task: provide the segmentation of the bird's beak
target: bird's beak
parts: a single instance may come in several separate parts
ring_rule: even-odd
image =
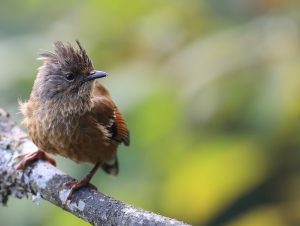
[[[107,73],[103,71],[99,71],[93,70],[95,71],[91,71],[87,77],[86,77],[84,81],[87,82],[85,81],[89,81],[99,78],[106,77],[107,75]]]

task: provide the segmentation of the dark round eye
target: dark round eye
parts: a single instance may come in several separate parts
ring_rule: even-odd
[[[75,78],[74,74],[70,73],[69,72],[66,76],[66,79],[69,81],[73,81]]]

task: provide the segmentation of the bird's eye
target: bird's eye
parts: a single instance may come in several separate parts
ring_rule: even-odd
[[[74,74],[70,73],[69,72],[66,76],[66,79],[69,81],[73,81],[75,78]]]

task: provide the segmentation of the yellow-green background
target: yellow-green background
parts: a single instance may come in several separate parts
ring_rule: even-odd
[[[0,5],[0,106],[10,111],[13,118],[20,122],[21,116],[18,112],[17,99],[26,99],[30,92],[37,68],[42,63],[35,60],[40,49],[52,49],[52,41],[59,40],[73,42],[78,38],[86,48],[96,68],[108,72],[110,77],[100,80],[111,92],[114,99],[124,115],[131,132],[131,144],[129,148],[120,147],[119,154],[121,172],[118,177],[109,176],[99,171],[92,182],[103,192],[115,198],[136,206],[197,225],[254,226],[275,226],[300,225],[300,31],[300,2],[290,0],[151,0],[112,0],[76,1],[1,0]],[[8,207],[0,207],[0,226],[19,226],[88,225],[83,221],[42,200],[38,205],[28,200],[9,199]],[[58,167],[78,179],[92,167],[87,164],[79,165],[58,157]]]

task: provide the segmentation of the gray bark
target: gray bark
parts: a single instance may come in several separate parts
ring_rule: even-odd
[[[9,115],[4,110],[0,109],[0,202],[5,206],[10,196],[19,198],[31,196],[40,197],[87,221],[94,225],[177,225],[188,225],[182,222],[147,211],[132,206],[112,198],[97,191],[91,187],[85,187],[79,190],[73,195],[72,200],[64,206],[64,202],[69,189],[61,186],[63,183],[74,179],[67,175],[48,163],[41,161],[37,161],[29,166],[23,171],[16,171],[14,167],[16,162],[15,157],[17,154],[30,151],[36,147],[28,138],[26,134],[13,122],[9,119]]]

